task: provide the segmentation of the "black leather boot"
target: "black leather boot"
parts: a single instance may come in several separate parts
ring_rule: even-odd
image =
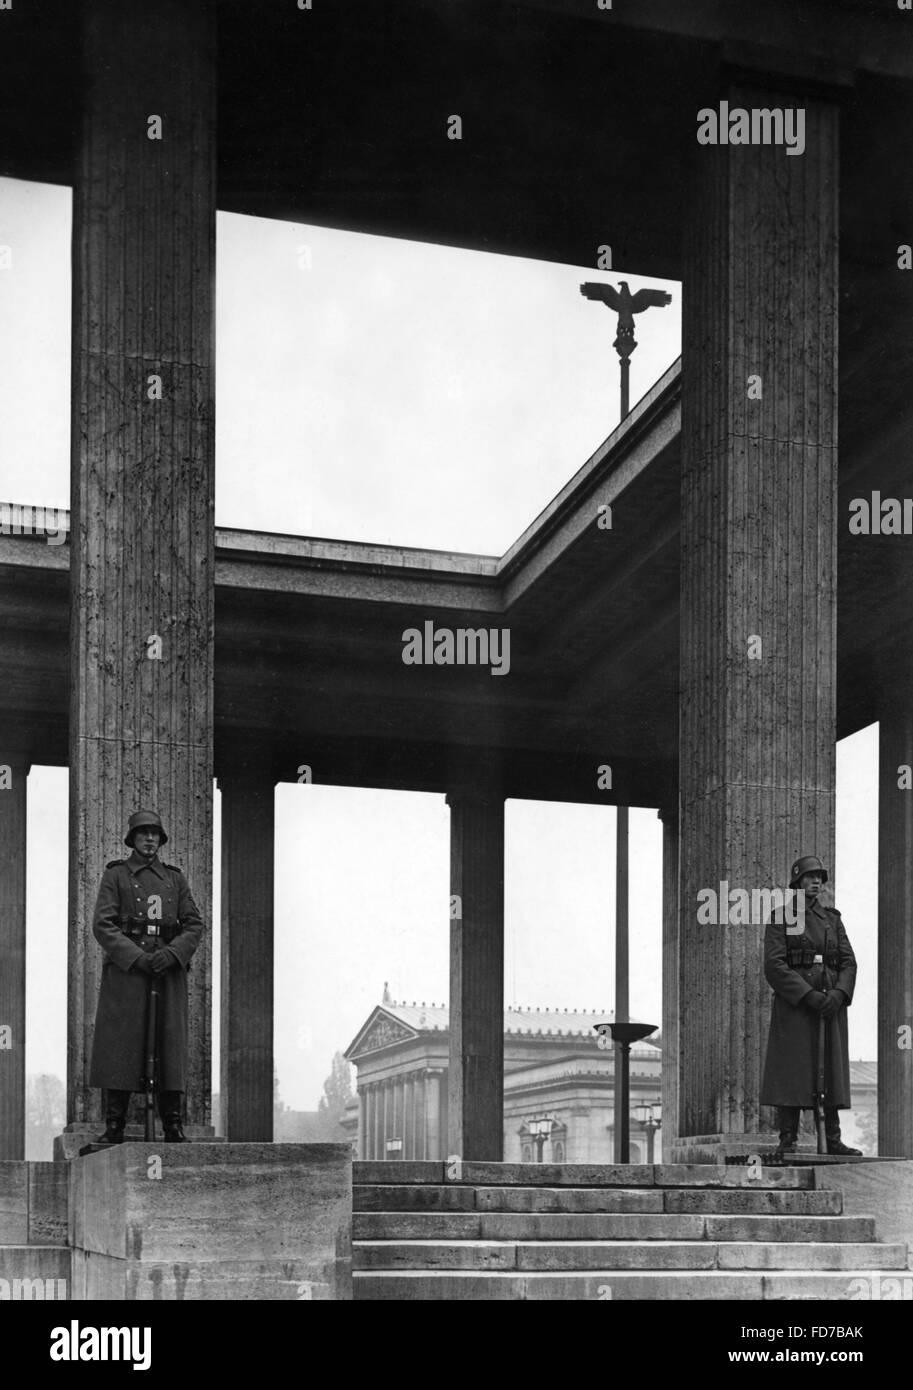
[[[131,1093],[130,1091],[108,1089],[105,1093],[106,1109],[106,1131],[96,1139],[98,1143],[114,1144],[123,1143],[126,1119]]]
[[[778,1107],[778,1116],[779,1138],[778,1152],[782,1154],[796,1153],[798,1149],[798,1134],[800,1119],[800,1107]]]
[[[178,1091],[161,1091],[159,1095],[159,1111],[163,1126],[165,1142],[187,1142],[182,1129],[182,1093]]]
[[[825,1130],[828,1155],[840,1156],[862,1156],[862,1151],[847,1146],[841,1142],[841,1132],[839,1120],[839,1111],[835,1108],[825,1108]]]

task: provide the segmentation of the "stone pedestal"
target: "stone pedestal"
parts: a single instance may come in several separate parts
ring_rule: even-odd
[[[69,1166],[73,1296],[77,1300],[343,1300],[351,1298],[352,1157],[348,1144],[123,1144],[73,1161]]]

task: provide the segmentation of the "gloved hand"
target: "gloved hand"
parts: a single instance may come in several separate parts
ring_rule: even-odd
[[[152,972],[157,976],[162,974],[176,964],[176,959],[173,953],[166,948],[159,948],[150,956]]]
[[[826,1003],[827,997],[824,992],[817,990],[813,990],[804,996],[804,1001],[811,1009],[817,1013],[821,1013],[824,1009]]]
[[[149,975],[153,974],[152,956],[145,953],[134,962],[133,968],[138,972],[145,975]]]
[[[824,1004],[820,1010],[821,1016],[826,1019],[834,1017],[845,1004],[845,997],[841,990],[831,989],[826,995]]]

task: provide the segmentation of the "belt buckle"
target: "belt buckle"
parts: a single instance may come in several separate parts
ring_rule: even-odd
[[[813,964],[823,964],[823,956],[819,954],[815,954],[813,960]]]
[[[146,935],[153,937],[158,937],[160,933],[158,924],[154,922],[150,922],[146,924]]]

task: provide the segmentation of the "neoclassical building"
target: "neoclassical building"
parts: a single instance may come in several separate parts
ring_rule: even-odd
[[[598,1049],[594,1025],[611,1019],[611,1011],[511,1008],[504,1012],[504,1119],[503,1154],[505,1162],[612,1162],[614,1137],[614,1053]],[[344,1054],[357,1070],[357,1153],[360,1158],[440,1159],[447,1156],[446,1127],[450,1019],[447,1005],[386,1001],[376,1007]],[[648,1040],[631,1050],[631,1108],[642,1102],[657,1104],[660,1099],[661,1046]],[[646,1135],[632,1122],[631,1161],[646,1161]]]

